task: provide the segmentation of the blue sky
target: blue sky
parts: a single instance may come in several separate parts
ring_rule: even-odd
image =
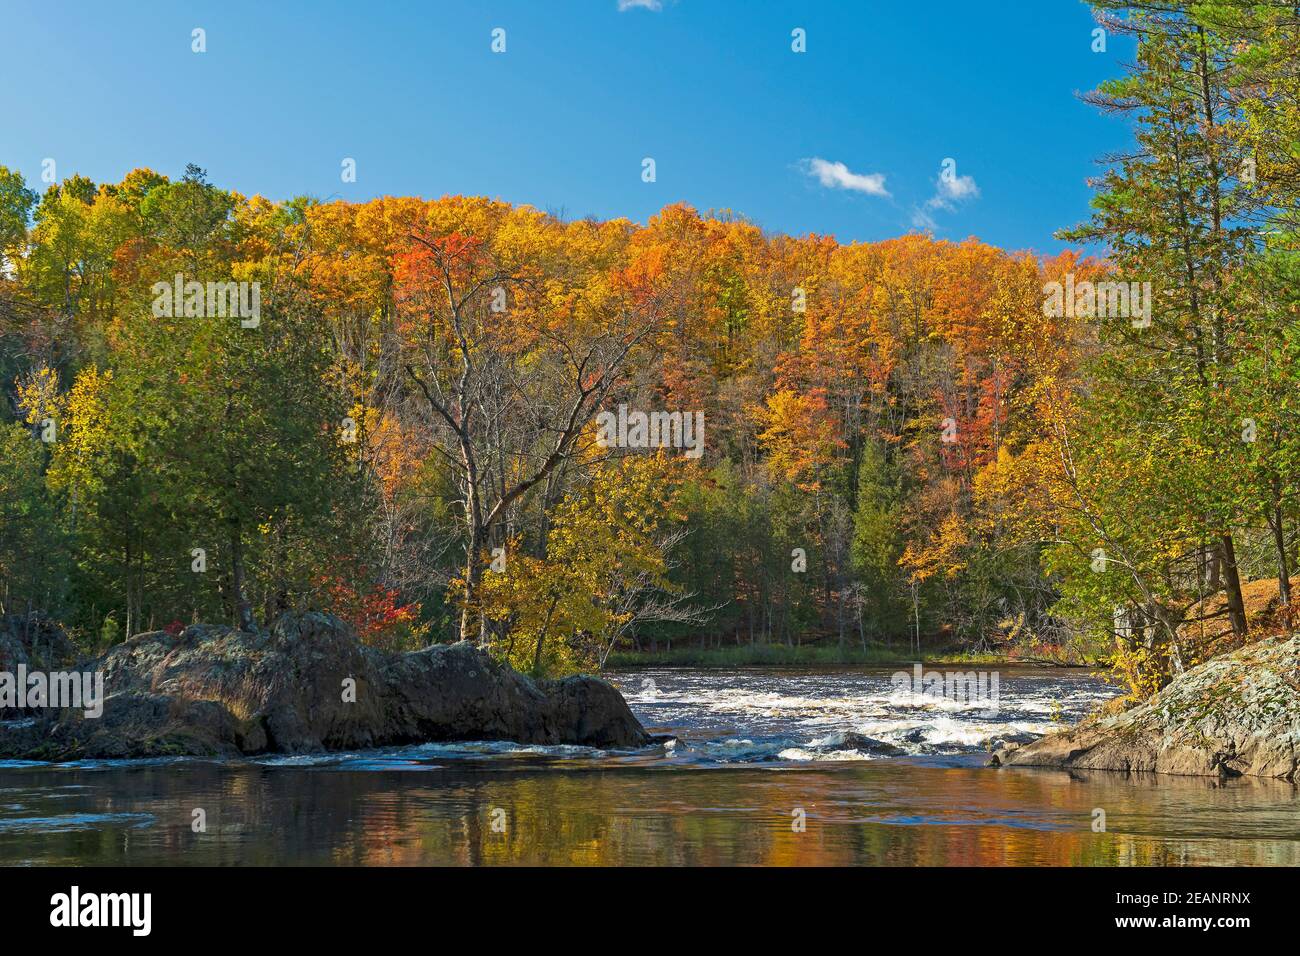
[[[175,176],[195,161],[221,186],[280,199],[300,194],[361,200],[380,195],[482,194],[578,216],[647,218],[670,201],[739,212],[773,232],[833,234],[843,241],[884,239],[923,225],[945,239],[972,235],[1009,249],[1058,250],[1052,232],[1086,217],[1095,157],[1127,146],[1132,134],[1121,120],[1101,116],[1074,96],[1121,70],[1132,42],[1112,35],[1104,53],[1092,52],[1094,21],[1079,0],[930,1],[872,0],[620,0],[564,0],[243,2],[110,4],[7,0],[0,40],[0,86],[8,95],[0,123],[0,163],[18,169],[39,189],[42,159],[55,158],[57,173],[114,181],[137,165]],[[356,183],[341,182],[341,161],[356,159]],[[207,53],[191,52],[194,28],[206,30]],[[791,51],[793,29],[805,29],[807,53]],[[493,29],[505,29],[506,52],[491,52]],[[656,182],[641,181],[645,157],[655,159]]]

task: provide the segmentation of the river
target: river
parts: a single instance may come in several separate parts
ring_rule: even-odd
[[[366,752],[243,760],[94,761],[60,765],[0,761],[0,864],[186,865],[654,864],[1115,865],[1300,864],[1300,804],[1295,786],[1280,782],[987,768],[987,751],[1000,740],[1026,739],[1079,716],[1115,691],[1086,672],[1003,669],[996,703],[937,699],[892,685],[889,670],[654,669],[612,675],[645,725],[677,741],[634,754],[502,744],[430,744]]]

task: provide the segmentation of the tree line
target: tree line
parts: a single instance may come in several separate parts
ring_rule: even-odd
[[[1104,28],[1138,36],[1135,66],[1089,98],[1134,122],[1135,148],[1104,163],[1091,220],[1061,235],[1101,245],[1105,257],[1043,256],[917,234],[871,244],[769,234],[740,215],[669,205],[648,222],[577,220],[476,197],[274,202],[219,188],[196,166],[176,180],[139,168],[114,185],[72,176],[38,194],[16,173],[0,167],[0,382],[0,598],[5,612],[55,616],[86,646],[101,646],[145,630],[220,619],[253,628],[290,609],[323,608],[347,618],[368,641],[395,647],[462,638],[481,642],[518,667],[544,674],[600,666],[614,647],[678,642],[1009,647],[1022,654],[1108,654],[1141,694],[1198,659],[1188,628],[1210,626],[1209,606],[1241,640],[1250,632],[1243,583],[1272,576],[1288,608],[1296,529],[1296,191],[1300,182],[1297,13],[1290,4],[1178,3],[1097,3]],[[617,411],[701,421],[702,454],[610,439],[598,418]]]

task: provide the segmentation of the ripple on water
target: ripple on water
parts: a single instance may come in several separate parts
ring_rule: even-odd
[[[29,832],[54,833],[97,829],[110,826],[125,826],[132,829],[151,827],[157,821],[153,813],[75,813],[52,816],[0,818],[0,833],[19,832]]]

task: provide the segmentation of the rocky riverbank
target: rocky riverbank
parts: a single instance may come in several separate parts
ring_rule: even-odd
[[[535,683],[468,644],[435,645],[413,653],[389,653],[364,646],[339,619],[323,614],[286,615],[267,630],[251,634],[223,626],[193,625],[175,637],[165,632],[142,633],[75,669],[103,674],[102,714],[96,718],[75,707],[28,709],[21,719],[0,720],[0,758],[56,760],[151,757],[176,755],[219,756],[311,752],[457,740],[507,740],[530,744],[572,744],[626,750],[653,743],[614,686],[588,675]]]
[[[1300,636],[1269,638],[1217,657],[1185,672],[1147,701],[1122,713],[1095,716],[1068,730],[1048,735],[1024,746],[996,751],[991,762],[996,766],[1030,766],[1229,777],[1244,775],[1278,778],[1300,782]]]

